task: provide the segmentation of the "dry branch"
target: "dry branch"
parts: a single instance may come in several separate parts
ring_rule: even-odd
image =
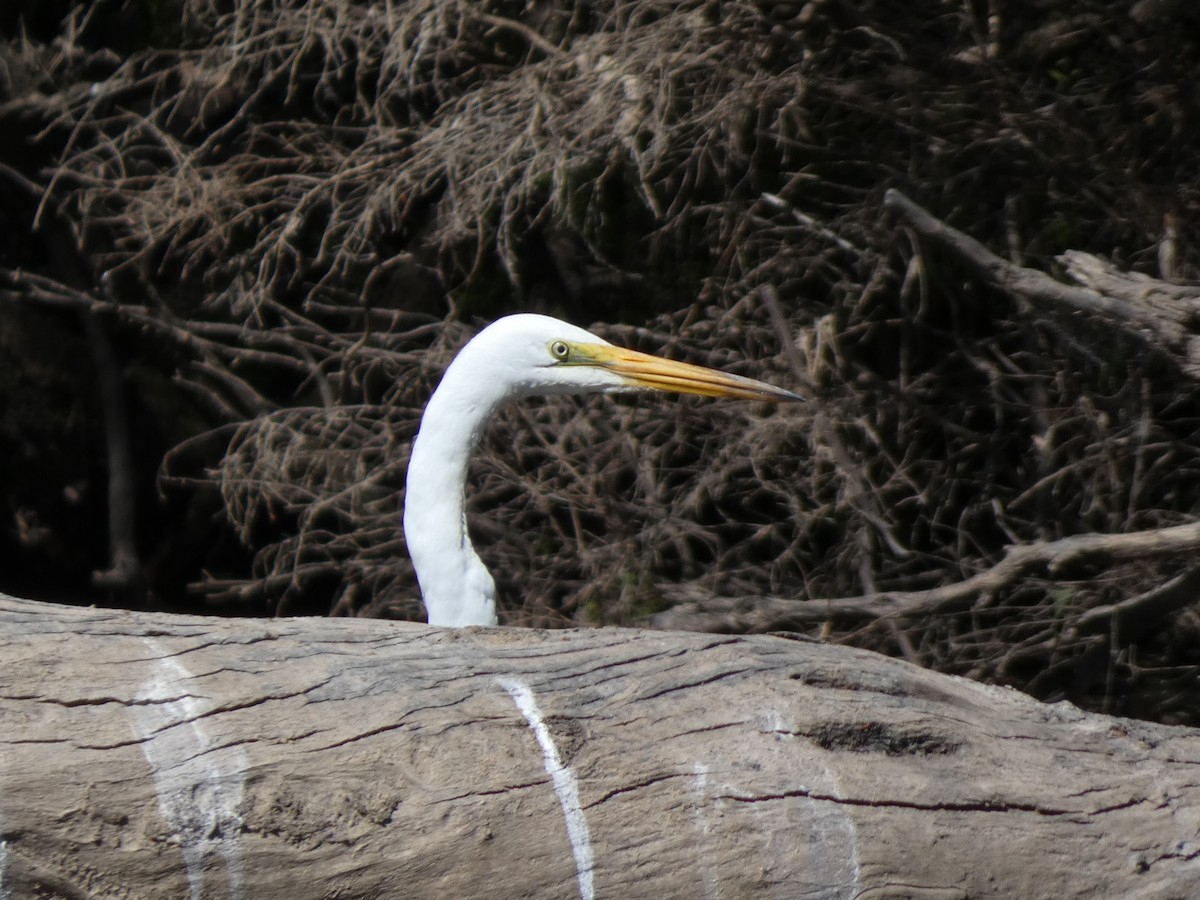
[[[1081,713],[1066,703],[1047,707],[1015,692],[942,676],[864,651],[764,636],[734,638],[607,629],[557,632],[500,629],[447,631],[412,624],[337,620],[221,620],[51,606],[0,597],[0,836],[0,881],[8,897],[184,896],[273,898],[718,896],[925,897],[1185,897],[1200,893],[1200,732]]]
[[[1120,273],[1112,266],[1089,254],[1070,253],[1060,257],[1070,274],[1085,286],[1065,285],[1042,272],[1010,263],[995,254],[978,241],[938,219],[897,190],[890,189],[885,196],[884,207],[901,214],[920,235],[938,243],[978,271],[989,283],[1018,299],[1025,300],[1045,310],[1084,313],[1120,328],[1123,332],[1174,359],[1183,371],[1195,378],[1200,376],[1200,336],[1194,333],[1200,296],[1195,288],[1185,288],[1142,276]]]
[[[1174,283],[1135,272],[1122,271],[1110,262],[1092,254],[1074,250],[1059,255],[1057,259],[1068,275],[1088,289],[1112,298],[1118,298],[1165,323],[1175,323],[1176,342],[1172,345],[1182,370],[1193,379],[1200,379],[1200,285]]]
[[[1070,568],[1086,561],[1104,567],[1122,561],[1191,555],[1200,550],[1200,522],[1175,527],[1122,534],[1097,534],[1077,535],[1055,541],[1011,546],[999,563],[967,580],[924,591],[879,592],[858,597],[802,600],[775,598],[699,599],[668,589],[668,596],[680,602],[652,618],[656,628],[721,632],[766,632],[809,627],[829,622],[918,617],[967,607],[991,599],[1035,571],[1051,578],[1062,577]],[[1126,616],[1134,610],[1151,611],[1162,617],[1195,600],[1196,573],[1192,570],[1147,596],[1083,612],[1077,626],[1083,630],[1095,630],[1098,622],[1113,616]]]

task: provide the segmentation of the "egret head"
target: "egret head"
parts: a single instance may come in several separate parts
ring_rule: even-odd
[[[404,521],[405,535],[432,625],[493,625],[497,622],[494,581],[471,545],[464,514],[464,493],[470,454],[492,413],[509,400],[536,395],[652,390],[757,400],[787,401],[803,399],[793,393],[752,379],[620,348],[585,330],[543,315],[519,314],[502,318],[479,333],[453,360],[427,406],[411,454],[407,476]]]
[[[549,317],[533,314],[517,314],[500,319],[481,332],[471,343],[477,377],[489,372],[497,384],[507,381],[510,395],[559,394],[651,390],[755,400],[794,401],[803,399],[794,393],[756,380],[618,347],[583,329]]]

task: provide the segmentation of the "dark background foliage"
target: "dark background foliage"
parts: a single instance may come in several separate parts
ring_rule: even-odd
[[[788,3],[352,2],[348,0],[111,0],[91,5],[11,2],[0,16],[0,352],[0,589],[42,599],[231,614],[321,613],[421,617],[399,521],[406,456],[424,402],[452,353],[484,322],[515,309],[557,314],[628,345],[802,387],[812,401],[795,410],[646,397],[524,402],[501,415],[482,448],[469,490],[476,541],[499,582],[509,624],[639,623],[682,598],[713,595],[808,600],[947,585],[990,567],[1010,544],[1191,522],[1200,485],[1195,383],[1133,341],[1085,318],[1053,316],[991,288],[881,211],[884,191],[896,187],[1014,263],[1056,273],[1059,252],[1082,249],[1155,276],[1166,222],[1178,228],[1176,277],[1196,277],[1200,107],[1194,97],[1199,15],[1190,3]],[[963,611],[823,629],[823,635],[1106,711],[1195,723],[1200,645],[1198,606],[1176,611],[1136,635],[1077,635],[1073,618],[1172,578],[1181,561],[1114,562],[1032,577]]]

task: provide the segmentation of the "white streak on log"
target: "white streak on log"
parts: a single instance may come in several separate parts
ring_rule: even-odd
[[[0,839],[0,900],[8,900],[9,894],[5,883],[8,861],[8,845],[7,840]],[[0,757],[0,762],[4,762],[3,757]]]
[[[705,900],[716,900],[721,896],[720,884],[716,873],[708,863],[709,858],[706,846],[712,829],[708,817],[708,810],[713,801],[709,796],[708,785],[709,767],[697,761],[693,766],[695,777],[694,787],[695,799],[694,819],[699,833],[697,858],[702,868]]]
[[[246,758],[240,750],[219,747],[200,722],[212,706],[197,696],[199,688],[192,674],[158,642],[146,637],[142,639],[155,655],[153,674],[142,683],[131,707],[132,729],[153,772],[160,813],[173,831],[172,837],[179,842],[187,870],[190,898],[198,900],[204,896],[206,857],[215,852],[224,859],[229,897],[244,898],[242,868],[237,845],[243,822],[239,810],[242,801]]]
[[[842,845],[846,851],[846,856],[844,862],[845,870],[849,880],[846,892],[844,896],[853,897],[859,896],[860,892],[859,886],[861,871],[858,855],[858,834],[857,829],[852,818],[843,813],[838,817],[835,827],[842,829]],[[842,796],[836,775],[832,771],[826,770],[833,796]]]
[[[562,763],[557,747],[536,703],[532,690],[527,683],[515,677],[501,677],[496,680],[507,692],[526,720],[543,753],[545,770],[550,776],[562,809],[575,862],[581,900],[594,900],[593,874],[594,862],[588,827],[580,802],[576,777],[572,769]]]
[[[802,820],[794,822],[795,827],[808,838],[797,845],[792,834],[787,844],[779,845],[776,834],[767,834],[767,852],[777,859],[781,869],[793,868],[795,885],[791,889],[803,889],[803,896],[828,900],[847,900],[861,895],[857,830],[845,807],[834,799],[843,796],[836,775],[830,768],[811,761],[809,767],[796,774],[805,777],[792,787]],[[762,733],[773,735],[783,753],[792,758],[792,750],[783,748],[795,741],[799,728],[797,724],[772,708],[760,714],[758,726]]]

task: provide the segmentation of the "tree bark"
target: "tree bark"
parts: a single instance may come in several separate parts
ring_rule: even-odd
[[[60,607],[0,597],[4,649],[0,666],[0,897],[314,897],[446,897],[1180,897],[1200,896],[1200,732],[1085,714],[1066,704],[1046,706],[1018,693],[943,676],[870,653],[771,635],[725,636],[608,629],[551,632],[504,629],[441,630],[409,623],[328,619],[233,620]]]

